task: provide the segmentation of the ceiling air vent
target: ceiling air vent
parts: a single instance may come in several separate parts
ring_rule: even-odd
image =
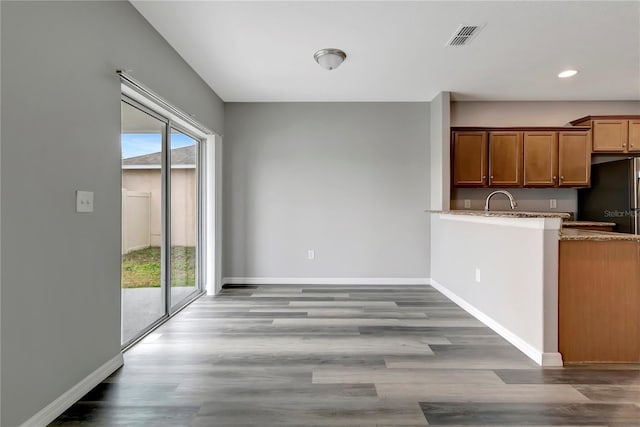
[[[463,46],[469,44],[470,42],[478,33],[481,30],[482,26],[478,25],[461,25],[450,39],[447,44],[449,46]]]

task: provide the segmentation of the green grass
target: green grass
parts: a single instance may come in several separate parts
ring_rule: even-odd
[[[159,247],[151,247],[138,250],[123,255],[122,260],[122,288],[128,288],[155,287],[160,287],[161,271],[161,252]],[[191,287],[195,286],[195,247],[189,247],[175,246],[171,248],[171,286],[182,286]]]

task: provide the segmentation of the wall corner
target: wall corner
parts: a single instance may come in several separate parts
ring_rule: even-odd
[[[431,100],[430,117],[430,156],[431,160],[430,203],[429,209],[433,210],[449,210],[450,206],[450,140],[450,92],[442,91]]]

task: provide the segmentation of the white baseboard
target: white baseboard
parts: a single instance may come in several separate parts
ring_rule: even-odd
[[[124,364],[122,353],[119,353],[68,390],[59,397],[22,424],[21,427],[35,427],[46,426],[52,422],[60,415],[75,403],[83,396]]]
[[[225,277],[222,284],[271,285],[428,285],[430,282],[428,278],[321,278],[315,277],[311,278],[297,277]]]
[[[562,356],[559,352],[552,353],[546,352],[548,353],[542,353],[542,361],[541,365],[545,367],[564,367]]]
[[[563,366],[562,357],[560,353],[544,353],[538,350],[489,316],[482,312],[435,280],[431,279],[430,284],[439,291],[470,314],[504,338],[539,365],[546,367],[550,367]]]

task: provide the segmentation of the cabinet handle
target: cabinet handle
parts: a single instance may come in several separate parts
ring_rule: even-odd
[[[484,175],[483,174],[482,179],[486,179],[486,175]]]
[[[626,143],[624,143],[623,142],[622,147],[626,147]]]
[[[553,176],[553,177],[554,182],[557,178],[557,176]]]
[[[494,179],[494,176],[490,176],[490,179]]]
[[[560,179],[563,180],[564,180],[564,176],[561,176]]]

